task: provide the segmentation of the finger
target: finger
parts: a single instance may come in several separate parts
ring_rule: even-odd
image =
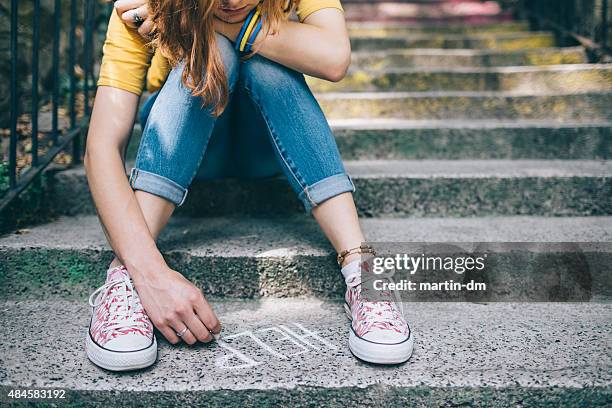
[[[130,10],[139,8],[140,7],[147,2],[145,1],[147,0],[118,0],[114,2],[114,7],[120,15]]]
[[[184,342],[190,345],[194,345],[197,341],[197,340],[194,336],[189,329],[183,334],[183,335],[181,338]]]
[[[148,11],[146,6],[142,6],[135,9],[131,9],[121,14],[121,18],[124,23],[132,28],[136,28],[140,26],[148,16]]]
[[[209,304],[203,296],[202,296],[200,300],[194,304],[194,308],[199,318],[209,331],[217,338],[221,331],[221,324],[219,320]]]
[[[145,20],[142,24],[138,29],[138,33],[142,36],[148,39],[153,29],[154,25],[153,21],[149,18],[150,19]]]
[[[198,340],[206,343],[212,341],[213,337],[211,335],[209,331],[200,320],[197,315],[192,312],[190,316],[185,316],[184,320],[189,330],[195,337]]]
[[[191,345],[195,344],[197,340],[193,335],[186,325],[182,322],[177,322],[171,326],[176,331],[175,335],[181,339],[181,340],[190,345]],[[184,331],[185,327],[187,327],[187,330],[180,336],[179,337],[177,333],[182,333],[180,332]]]
[[[180,338],[176,335],[176,333],[172,328],[168,326],[163,326],[165,327],[158,327],[158,329],[168,341],[172,344],[177,344],[180,342]]]

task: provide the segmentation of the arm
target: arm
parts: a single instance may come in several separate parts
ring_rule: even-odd
[[[163,263],[163,258],[158,250],[146,224],[144,217],[126,177],[123,155],[131,132],[138,105],[138,95],[114,87],[100,86],[97,92],[90,122],[84,163],[91,192],[100,219],[110,244],[118,258],[127,266],[129,271],[142,269],[146,264]]]
[[[336,82],[341,80],[345,75],[349,65],[351,51],[349,38],[343,14],[340,10],[332,8],[325,8],[310,14],[302,23],[287,21],[281,23],[279,30],[276,34],[265,36],[264,30],[258,35],[254,48],[262,55],[271,60],[308,75]],[[234,42],[240,30],[242,24],[228,24],[216,18],[215,25],[217,30]]]
[[[109,242],[119,259],[125,264],[138,264],[143,258],[160,260],[161,256],[148,229],[126,176],[123,155],[131,134],[145,75],[148,68],[152,52],[145,45],[144,41],[136,31],[125,26],[122,22],[117,12],[113,12],[110,18],[106,37],[103,48],[103,55],[97,91],[89,127],[84,163],[92,196]],[[139,243],[137,249],[133,243]]]
[[[220,330],[220,323],[199,289],[180,274],[168,267],[155,242],[158,231],[146,218],[134,192],[129,184],[125,171],[124,152],[131,133],[151,53],[140,41],[137,31],[128,29],[113,12],[104,47],[104,54],[98,86],[90,123],[84,162],[90,189],[103,229],[116,256],[128,269],[147,313],[155,325],[172,344],[180,340],[174,333],[187,325],[193,335],[186,336],[185,341],[191,344],[197,340],[209,341],[211,337],[207,328],[217,334]]]
[[[135,194],[127,180],[123,158],[125,149],[132,127],[138,104],[138,95],[117,88],[101,86],[97,92],[90,123],[84,163],[90,188],[103,229],[116,256],[127,268],[135,284],[146,311],[154,324],[172,344],[180,341],[174,332],[187,325],[194,337],[184,339],[191,344],[197,340],[208,342],[212,339],[209,329],[214,333],[220,333],[220,323],[200,290],[180,274],[168,267],[156,244]]]

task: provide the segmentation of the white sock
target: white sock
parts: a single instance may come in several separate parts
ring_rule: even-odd
[[[361,272],[360,268],[362,259],[360,257],[350,262],[340,269],[346,282],[347,286],[351,280],[352,281],[355,276],[360,276],[360,272]]]

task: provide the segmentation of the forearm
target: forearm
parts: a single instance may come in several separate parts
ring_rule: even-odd
[[[148,265],[163,264],[163,259],[148,228],[140,207],[126,177],[123,152],[131,131],[138,103],[138,96],[122,90],[106,87],[99,87],[90,123],[85,160],[85,164],[89,186],[97,211],[110,245],[118,258],[129,268],[135,271],[145,269]]]
[[[276,33],[267,33],[262,29],[254,43],[253,49],[265,57],[302,73],[331,81],[338,81],[343,78],[350,63],[350,43],[343,15],[341,11],[334,9],[323,9],[311,14],[303,23],[288,21],[282,22]],[[239,33],[242,24],[227,24],[216,18],[215,27],[217,31],[235,42]]]
[[[334,38],[330,38],[330,34],[326,29],[315,25],[287,21],[282,23],[279,31],[273,35],[269,35],[257,45],[258,53],[271,60],[308,75],[334,81],[342,79],[350,62],[350,45],[346,36],[338,35]]]

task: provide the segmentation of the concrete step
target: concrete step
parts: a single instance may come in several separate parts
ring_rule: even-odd
[[[509,51],[524,49],[533,49],[556,46],[553,34],[549,32],[531,32],[523,33],[511,32],[509,33],[495,33],[472,35],[462,35],[450,34],[446,35],[422,34],[389,37],[351,36],[352,49],[356,51],[404,48],[431,48],[454,49],[491,49]]]
[[[459,49],[452,50],[444,49],[393,49],[382,51],[361,51],[352,53],[352,68],[374,70],[392,68],[423,68],[427,69],[440,68],[510,66],[536,65],[580,64],[588,62],[584,47],[565,47],[563,48],[542,48],[530,50],[503,51],[489,50]]]
[[[544,120],[588,122],[612,120],[612,92],[562,93],[500,92],[464,92],[450,91],[448,92],[376,92],[350,93],[320,93],[316,96],[328,119],[396,118],[418,120],[440,119],[451,120],[461,119],[476,120],[480,119],[503,120]]]
[[[467,24],[422,24],[414,23],[410,24],[371,22],[350,22],[348,25],[350,35],[355,36],[369,36],[376,37],[397,36],[419,34],[470,34],[507,32],[524,32],[529,31],[529,26],[527,22],[519,21],[512,21],[493,24],[483,24],[479,25]]]
[[[561,123],[550,121],[523,120],[519,121],[463,120],[452,121],[442,120],[365,119],[339,119],[330,121],[342,158],[346,160],[371,159],[560,159],[612,159],[612,122],[572,123]],[[136,124],[127,152],[127,160],[135,161],[141,137],[140,125]]]
[[[338,146],[344,160],[373,159],[567,159],[612,159],[612,122],[586,124],[574,123],[561,124],[548,121],[483,121],[465,120],[459,121],[437,120],[428,121],[389,119],[349,119],[331,121]]]
[[[66,390],[66,399],[60,402],[76,406],[174,407],[179,406],[232,407],[237,406],[343,407],[350,406],[467,406],[506,407],[562,406],[567,407],[603,406],[609,402],[611,385],[609,343],[611,304],[522,304],[416,303],[406,305],[415,340],[414,354],[406,364],[390,367],[381,367],[360,362],[351,355],[347,347],[348,325],[341,304],[301,299],[213,303],[223,325],[222,341],[204,346],[171,346],[158,335],[159,349],[158,361],[152,368],[133,374],[117,374],[98,369],[87,360],[83,347],[89,319],[89,309],[84,302],[51,301],[6,302],[0,303],[0,334],[6,339],[25,339],[29,341],[5,341],[1,343],[0,387],[4,404],[9,389],[41,387]]]
[[[157,242],[169,265],[203,288],[207,295],[233,298],[314,296],[322,298],[339,298],[343,295],[344,284],[335,261],[333,249],[311,217],[302,215],[282,218],[221,217],[200,219],[173,217]],[[482,218],[403,218],[361,219],[361,225],[369,242],[454,242],[472,252],[477,242],[572,242],[571,248],[558,251],[558,258],[583,259],[588,268],[561,269],[557,261],[542,265],[531,251],[519,250],[504,254],[509,261],[488,270],[487,280],[493,285],[490,289],[500,299],[516,300],[522,295],[531,300],[551,284],[547,300],[555,298],[557,280],[544,280],[552,266],[555,276],[564,275],[563,286],[570,286],[565,296],[578,296],[584,300],[612,299],[612,284],[609,267],[612,261],[612,217],[486,217]],[[113,256],[97,218],[93,216],[60,217],[57,221],[0,237],[0,299],[8,300],[41,299],[86,299],[89,293],[98,287]]]
[[[399,216],[407,215],[432,217],[439,216],[530,215],[560,216],[612,214],[612,161],[515,160],[403,160],[345,161],[345,166],[356,186],[355,200],[359,213],[364,216],[376,217],[388,215]],[[247,180],[233,179],[194,180],[185,204],[178,209],[179,214],[198,217],[232,214],[268,215],[297,213],[305,211],[283,175],[264,179]],[[49,196],[49,205],[57,214],[93,214],[94,210],[83,168],[80,167],[59,173],[51,183],[52,192]]]
[[[504,91],[541,93],[552,92],[569,92],[612,91],[612,64],[580,64],[578,65],[560,65],[533,67],[499,67],[489,68],[471,67],[435,69],[416,68],[388,69],[377,71],[370,71],[353,68],[341,82],[335,83],[311,77],[308,78],[308,83],[315,92],[376,91]]]
[[[512,11],[502,11],[498,4],[494,2],[472,2],[468,4],[444,3],[429,4],[397,2],[379,2],[375,4],[344,4],[345,16],[348,21],[383,22],[394,22],[440,24],[491,24],[512,21]]]

